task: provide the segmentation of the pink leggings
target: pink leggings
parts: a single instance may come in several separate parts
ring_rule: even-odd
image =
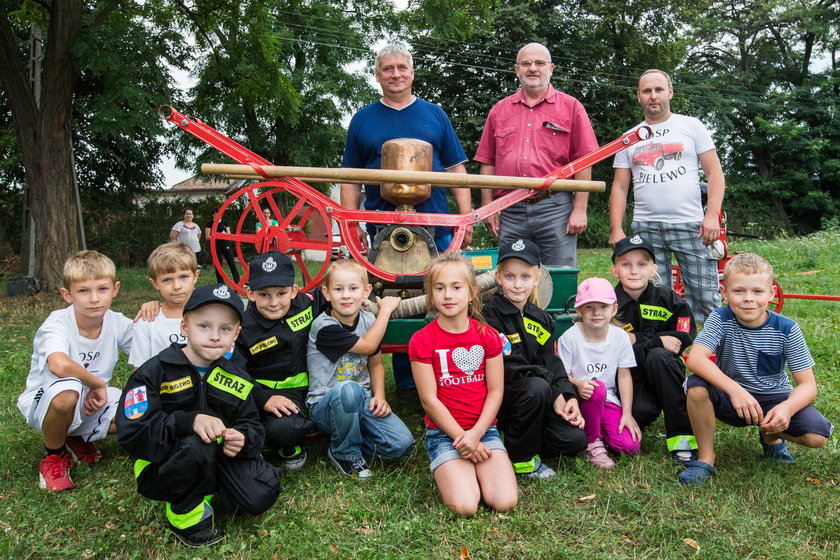
[[[595,381],[596,386],[590,398],[580,400],[580,409],[585,422],[584,430],[589,444],[601,438],[607,446],[617,452],[627,455],[634,455],[640,451],[640,441],[633,441],[630,431],[625,428],[619,435],[618,428],[622,414],[621,407],[606,401],[607,390],[601,381]]]

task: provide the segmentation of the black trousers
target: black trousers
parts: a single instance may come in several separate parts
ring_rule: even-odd
[[[585,432],[581,429],[573,426],[556,414],[553,409],[552,389],[548,382],[538,377],[524,377],[506,384],[502,404],[499,411],[499,426],[504,434],[504,442],[511,462],[515,463],[528,461],[538,454],[544,457],[575,456],[587,447]]]
[[[656,348],[647,351],[642,360],[637,354],[637,367],[631,370],[633,381],[633,400],[632,415],[641,427],[647,426],[656,420],[663,411],[667,438],[676,436],[693,434],[686,408],[686,399],[683,384],[685,380],[685,365],[681,358],[663,348]]]
[[[204,443],[198,435],[193,434],[178,441],[167,459],[160,463],[149,464],[137,477],[138,492],[149,499],[168,502],[172,511],[177,514],[188,513],[200,505],[207,495],[214,495],[214,505],[232,512],[239,511],[255,515],[265,512],[273,505],[279,495],[281,470],[267,463],[262,457],[253,458],[227,457],[222,451],[222,446],[214,442],[209,444]]]
[[[216,243],[216,252],[219,257],[221,266],[221,259],[224,259],[227,263],[231,271],[231,278],[235,283],[239,283],[240,276],[232,250],[229,243]],[[216,278],[218,283],[223,283],[224,281],[220,272],[214,267]]]
[[[290,399],[297,405],[301,412],[290,415],[277,416],[264,410],[260,411],[260,418],[265,430],[265,442],[267,447],[274,449],[280,449],[286,446],[292,447],[303,445],[306,435],[315,429],[314,423],[303,414],[305,394],[296,390],[282,390],[275,393]]]

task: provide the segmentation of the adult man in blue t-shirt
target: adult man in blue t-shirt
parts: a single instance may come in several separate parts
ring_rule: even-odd
[[[375,62],[375,78],[382,90],[382,98],[358,111],[351,120],[345,145],[342,167],[379,169],[381,165],[381,147],[384,142],[398,138],[414,138],[426,141],[433,146],[433,171],[466,173],[464,162],[468,159],[446,114],[439,106],[418,98],[411,93],[414,76],[413,57],[403,45],[390,44],[379,50]],[[414,206],[419,213],[449,213],[444,187],[433,187],[430,198]],[[381,198],[379,185],[367,184],[365,188],[365,210],[393,210],[395,206]],[[361,197],[361,186],[354,184],[341,184],[340,202],[345,208],[358,209]],[[470,190],[466,188],[450,188],[459,213],[463,214],[471,212]],[[451,228],[436,227],[435,242],[439,251],[444,251],[451,241]],[[472,228],[469,227],[462,246],[468,246],[472,236]],[[360,227],[359,234],[364,245],[368,246],[366,233]],[[368,224],[368,233],[373,239],[375,227]]]
[[[381,147],[384,142],[398,138],[414,138],[426,141],[433,146],[433,158],[432,171],[466,173],[464,162],[468,159],[446,114],[439,106],[418,98],[411,93],[414,76],[413,57],[403,45],[389,44],[378,52],[375,61],[375,78],[382,90],[382,98],[358,111],[351,120],[345,145],[342,167],[380,169],[381,165]],[[413,389],[414,385],[407,354],[393,354],[395,381],[398,389]],[[420,213],[449,213],[444,187],[433,187],[430,198],[414,207]],[[393,210],[395,206],[381,198],[379,185],[366,184],[365,189],[365,210]],[[341,184],[340,202],[345,208],[358,209],[361,197],[361,187],[355,184]],[[471,197],[469,188],[450,188],[460,215],[471,212]],[[435,227],[435,245],[441,253],[448,248],[452,239],[452,228]],[[376,226],[368,224],[366,233],[360,226],[358,232],[363,245],[368,248],[368,234],[372,240],[376,233]],[[466,247],[472,239],[472,225],[467,230],[462,246]]]

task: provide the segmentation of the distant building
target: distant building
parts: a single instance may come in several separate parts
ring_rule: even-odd
[[[173,185],[171,188],[161,189],[150,187],[146,192],[135,195],[135,203],[142,206],[145,200],[153,199],[180,198],[185,198],[190,201],[198,201],[210,197],[226,197],[246,184],[248,180],[230,180],[222,178],[214,179],[203,179],[197,175]]]

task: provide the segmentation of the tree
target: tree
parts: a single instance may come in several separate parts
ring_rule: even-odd
[[[153,139],[163,130],[153,117],[154,97],[171,98],[167,73],[159,62],[172,61],[181,49],[171,49],[174,36],[165,18],[154,18],[166,12],[163,2],[135,2],[103,1],[93,4],[70,0],[46,4],[5,0],[0,19],[0,79],[14,124],[15,136],[29,194],[29,209],[34,221],[35,249],[34,270],[46,289],[56,289],[60,286],[63,261],[78,248],[76,208],[74,144],[84,165],[78,166],[80,182],[90,191],[107,192],[136,190],[155,180],[154,168],[160,155],[159,141]],[[30,84],[27,58],[29,27],[36,23],[46,30],[42,65],[40,104]],[[4,149],[15,150],[12,142],[5,140]],[[147,118],[150,126],[137,124]]]
[[[779,230],[806,233],[836,220],[840,209],[837,196],[840,191],[840,126],[838,112],[840,73],[836,60],[840,14],[837,3],[831,0],[809,0],[792,4],[778,0],[726,0],[713,2],[704,10],[693,31],[693,47],[682,74],[694,105],[713,122],[721,151],[726,154],[728,199],[742,203],[731,206],[750,209],[737,219],[738,225],[760,233],[771,233]]]

